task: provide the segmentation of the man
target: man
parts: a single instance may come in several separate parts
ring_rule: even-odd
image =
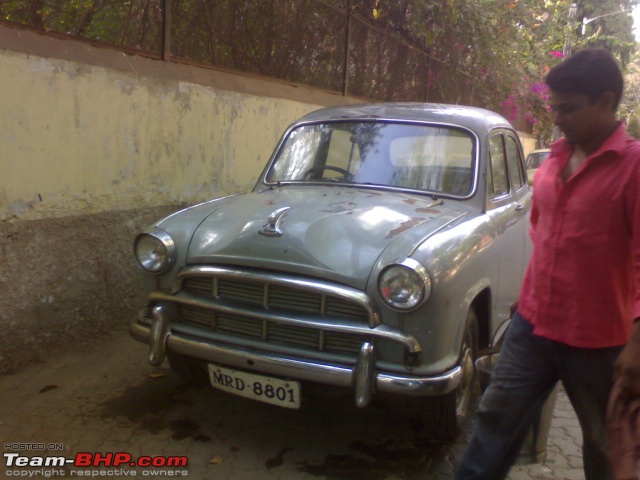
[[[523,283],[517,311],[513,316],[491,383],[482,398],[475,418],[472,438],[457,473],[457,480],[479,479],[496,480],[505,478],[519,451],[535,416],[558,380],[562,382],[582,426],[584,471],[587,480],[606,480],[611,478],[606,437],[606,408],[614,377],[614,364],[619,356],[618,371],[628,379],[628,388],[640,390],[640,337],[640,304],[640,143],[628,136],[624,125],[616,120],[616,111],[622,94],[623,82],[621,71],[610,53],[602,49],[585,49],[549,71],[546,82],[550,89],[550,104],[555,123],[564,133],[564,138],[553,144],[551,154],[535,174],[530,234],[534,248]],[[633,329],[635,340],[629,343]]]

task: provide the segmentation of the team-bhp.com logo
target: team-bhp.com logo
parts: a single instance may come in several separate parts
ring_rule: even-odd
[[[111,477],[120,476],[135,476],[139,474],[143,476],[155,476],[161,473],[157,469],[162,468],[164,473],[171,468],[171,476],[187,476],[188,457],[184,456],[147,456],[133,457],[130,453],[124,452],[93,453],[87,452],[79,452],[72,458],[51,455],[47,456],[28,456],[18,453],[5,453],[4,455],[7,476],[25,477],[44,476],[48,477],[63,476],[107,476]],[[69,471],[64,468],[70,466],[77,468]],[[139,473],[131,468],[142,469]]]

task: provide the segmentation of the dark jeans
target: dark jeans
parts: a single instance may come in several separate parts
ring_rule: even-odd
[[[559,379],[562,382],[579,420],[583,434],[583,458],[586,480],[606,480],[611,478],[607,455],[606,426],[605,415],[608,398],[613,382],[613,364],[622,347],[602,349],[589,349],[575,348],[534,335],[532,325],[516,312],[504,341],[499,360],[492,375],[491,381],[480,402],[474,421],[472,438],[462,459],[456,476],[456,480],[499,480],[505,478],[521,449],[525,437],[539,410]]]

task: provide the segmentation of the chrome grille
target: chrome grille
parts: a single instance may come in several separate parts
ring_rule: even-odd
[[[214,312],[209,310],[200,308],[183,305],[181,308],[181,317],[187,319],[191,324],[203,326],[211,328],[215,328],[213,323],[215,318]]]
[[[322,314],[328,317],[334,316],[354,320],[360,320],[364,323],[368,323],[368,314],[366,310],[356,303],[348,300],[301,289],[288,288],[264,283],[217,277],[188,277],[183,280],[182,288],[185,292],[200,294],[209,294],[222,299],[254,305],[261,305],[271,309],[302,313],[313,313]]]
[[[229,279],[213,282],[216,290],[211,289],[212,293],[218,297],[243,303],[262,305],[263,303],[264,287],[261,283],[245,281],[245,282]]]
[[[217,314],[214,330],[221,332],[252,338],[261,338],[263,330],[262,323],[258,320],[246,318],[241,316],[226,314]],[[183,316],[183,320],[189,322],[190,318],[186,316]]]
[[[337,300],[332,297],[327,298],[325,310],[326,314],[331,315],[350,318],[356,318],[361,315],[361,308],[357,305],[351,304],[347,302]]]
[[[313,349],[318,348],[318,331],[309,328],[290,326],[284,326],[276,324],[270,324],[267,334],[267,340],[271,342],[288,345],[304,346]]]
[[[247,279],[227,278],[223,275],[185,277],[182,282],[182,292],[219,299],[236,305],[294,316],[317,315],[330,322],[330,319],[355,321],[367,326],[370,320],[367,310],[356,302],[326,293]],[[205,327],[224,334],[264,341],[273,344],[277,344],[319,351],[347,354],[357,354],[363,342],[373,342],[373,336],[337,332],[318,328],[285,324],[277,321],[218,311],[198,306],[183,305],[179,306],[179,322],[195,326]]]
[[[297,291],[278,286],[273,286],[269,288],[269,294],[268,303],[270,307],[275,308],[300,312],[317,313],[322,311],[322,300],[320,295],[311,295],[307,292]]]
[[[189,291],[207,294],[213,294],[213,283],[211,278],[199,277],[190,277],[186,283],[185,281],[185,286]]]
[[[297,326],[287,325],[240,316],[223,313],[216,313],[206,309],[197,307],[180,306],[180,321],[186,324],[208,327],[218,332],[241,337],[266,341],[270,343],[306,348],[313,350],[332,353],[357,354],[363,342],[374,342],[373,337],[362,335],[355,335]]]

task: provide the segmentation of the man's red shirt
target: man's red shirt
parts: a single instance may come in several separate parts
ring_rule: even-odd
[[[629,136],[621,123],[596,152],[589,156],[575,173],[565,182],[561,174],[572,154],[572,147],[563,139],[553,144],[550,155],[538,170],[534,178],[530,234],[533,245],[533,252],[524,278],[519,305],[519,312],[534,325],[534,334],[579,348],[602,348],[623,345],[628,341],[634,319],[640,318],[640,143]]]

